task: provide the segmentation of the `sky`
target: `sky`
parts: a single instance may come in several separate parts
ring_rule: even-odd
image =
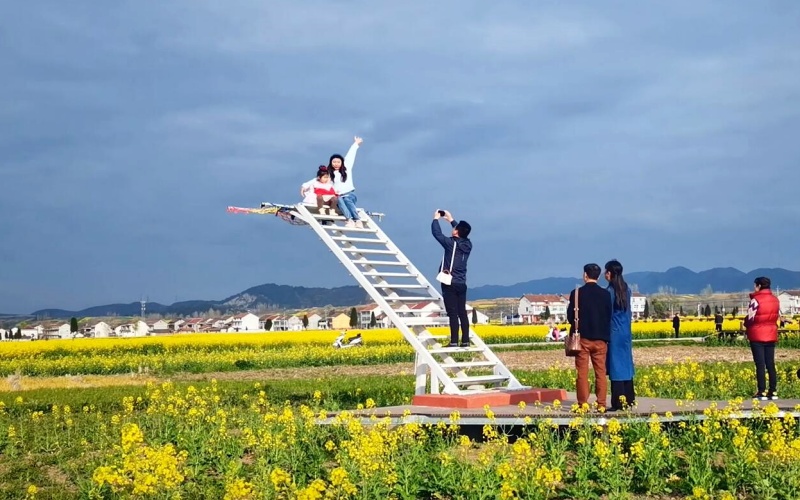
[[[271,216],[226,214],[227,205],[256,206],[262,201],[297,203],[299,188],[332,153],[345,153],[355,134],[364,137],[353,174],[360,207],[388,214],[381,227],[431,279],[442,256],[429,231],[433,210],[443,207],[473,226],[469,285],[506,284],[554,276],[579,276],[584,263],[618,258],[628,271],[662,271],[679,264],[698,271],[714,267],[799,269],[796,250],[800,245],[800,3],[793,0],[758,2],[555,2],[452,0],[391,2],[300,0],[121,0],[117,2],[42,0],[35,2],[5,2],[0,10],[0,313],[22,313],[48,307],[75,309],[115,302],[221,299],[262,283],[328,287],[356,284],[309,228],[292,227]]]

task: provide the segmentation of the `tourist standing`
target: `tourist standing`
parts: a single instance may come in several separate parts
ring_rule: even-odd
[[[606,263],[605,268],[605,278],[609,285],[607,289],[611,296],[612,312],[610,334],[607,358],[607,370],[611,383],[611,410],[622,410],[626,406],[634,405],[635,395],[633,382],[634,374],[634,367],[632,349],[632,314],[630,289],[623,277],[623,267],[619,261],[613,260]]]
[[[679,316],[677,312],[675,314],[672,321],[674,332],[674,334],[675,338],[679,338],[680,329],[680,325],[681,321]]]
[[[467,286],[467,261],[471,252],[472,244],[468,237],[471,231],[471,226],[465,221],[456,222],[447,210],[436,210],[431,227],[432,234],[445,250],[439,271],[451,275],[450,284],[441,283],[441,288],[446,312],[448,316],[451,336],[448,347],[470,347],[470,342],[469,336],[470,326],[466,308]],[[446,219],[452,227],[451,236],[447,238],[442,232],[439,221],[440,216]],[[460,321],[462,335],[460,345],[458,335]]]
[[[606,405],[607,385],[606,361],[610,336],[610,330],[612,311],[611,297],[608,291],[599,286],[597,282],[601,272],[599,265],[592,263],[584,266],[583,280],[585,284],[577,290],[573,290],[570,294],[567,312],[567,318],[570,325],[570,332],[574,332],[576,315],[575,308],[575,293],[579,293],[579,303],[578,314],[581,350],[575,355],[575,364],[577,372],[576,387],[578,406],[588,405],[589,393],[588,368],[590,360],[595,374],[595,387],[596,403],[599,409],[605,409]]]
[[[777,323],[780,312],[779,300],[774,296],[771,290],[771,280],[766,277],[759,277],[754,280],[754,292],[749,295],[751,299],[744,322],[746,333],[756,367],[757,391],[753,398],[762,400],[777,399],[777,375],[775,367],[775,349],[778,339]],[[768,391],[765,378],[765,371],[769,376],[769,384]]]

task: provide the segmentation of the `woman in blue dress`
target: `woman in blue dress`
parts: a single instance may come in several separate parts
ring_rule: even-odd
[[[626,406],[634,405],[635,393],[633,384],[634,372],[634,367],[632,351],[632,326],[631,295],[630,290],[622,275],[623,267],[619,261],[612,260],[605,264],[605,279],[610,284],[607,288],[611,295],[612,305],[612,314],[610,334],[607,355],[607,370],[611,383],[611,410],[621,410]]]

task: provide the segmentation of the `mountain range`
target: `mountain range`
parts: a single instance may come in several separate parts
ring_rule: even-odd
[[[298,309],[328,306],[340,307],[368,303],[370,298],[360,286],[348,286],[332,288],[310,288],[285,285],[265,284],[250,288],[242,292],[222,300],[197,300],[177,302],[170,305],[148,302],[146,312],[166,315],[188,315],[213,309],[222,313],[240,312],[261,307],[277,309]],[[753,281],[757,276],[768,276],[772,280],[773,288],[790,289],[800,288],[800,272],[779,268],[754,270],[746,273],[734,268],[716,268],[696,273],[684,267],[673,267],[664,272],[635,272],[626,275],[626,280],[643,294],[652,294],[667,289],[676,294],[697,294],[710,290],[714,292],[738,292],[751,289]],[[545,278],[508,285],[487,285],[471,288],[469,294],[470,300],[518,297],[528,293],[567,293],[582,281],[576,278]],[[113,316],[137,316],[140,312],[140,302],[124,304],[111,304],[92,307],[78,311],[70,311],[59,309],[44,309],[33,312],[31,316],[55,318]]]

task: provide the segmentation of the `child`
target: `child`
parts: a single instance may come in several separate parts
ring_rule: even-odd
[[[334,185],[331,181],[327,171],[327,166],[321,165],[317,173],[317,177],[313,184],[313,191],[316,198],[316,204],[320,214],[327,215],[334,215],[338,200],[334,189]]]

